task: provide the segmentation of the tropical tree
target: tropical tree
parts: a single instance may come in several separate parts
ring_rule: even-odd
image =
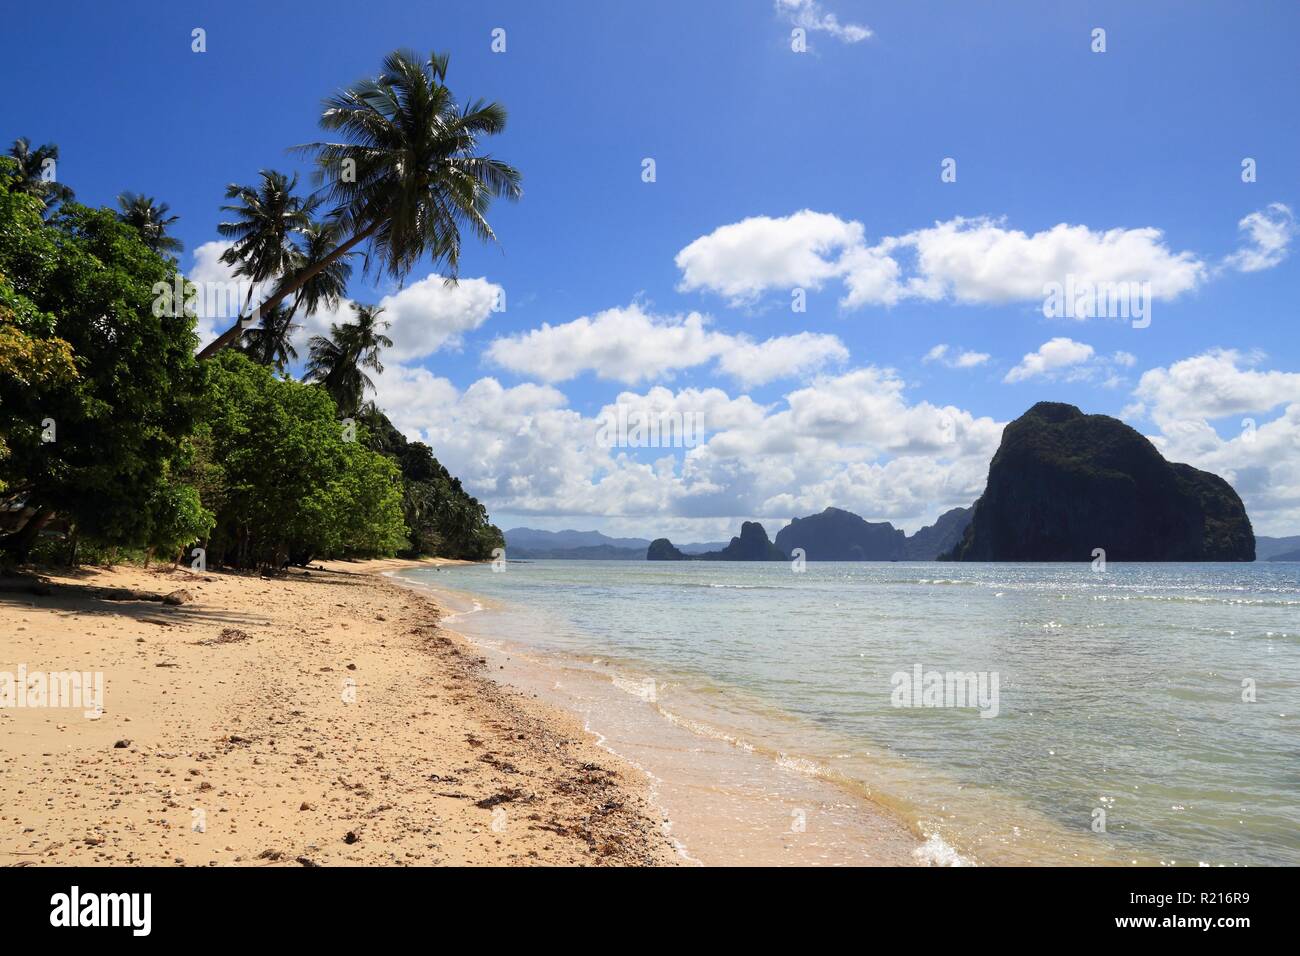
[[[335,308],[346,292],[347,283],[353,271],[349,260],[357,253],[349,251],[337,257],[331,255],[341,242],[342,224],[335,218],[320,222],[315,222],[300,231],[303,268],[312,270],[295,293],[293,312],[301,308],[306,315],[315,314],[319,307]],[[321,269],[312,268],[318,262],[326,262]]]
[[[130,192],[124,192],[117,197],[119,208],[119,219],[137,230],[148,247],[159,254],[179,253],[183,248],[181,241],[166,234],[167,228],[179,220],[178,216],[168,216],[169,204],[157,204],[153,198]]]
[[[0,375],[0,420],[8,453],[0,461],[0,478],[10,503],[21,505],[32,517],[0,540],[0,549],[23,560],[43,526],[55,515],[72,522],[86,538],[129,546],[148,546],[160,519],[149,503],[159,501],[192,429],[203,371],[194,358],[193,318],[154,308],[156,286],[172,287],[177,280],[175,262],[161,258],[110,210],[70,205],[52,223],[41,221],[39,199],[8,189],[16,164],[5,158],[0,161],[0,274],[12,278],[12,287],[0,288],[11,344],[21,350],[14,359],[17,375]],[[180,533],[173,519],[167,538]]]
[[[330,337],[315,336],[311,339],[307,378],[319,382],[334,400],[341,415],[351,417],[358,413],[365,391],[373,388],[373,382],[366,372],[366,368],[382,375],[383,367],[379,357],[381,349],[391,347],[393,342],[384,332],[390,323],[377,319],[384,309],[353,303],[356,322],[331,325]]]
[[[235,275],[247,278],[250,288],[241,312],[241,318],[248,312],[255,285],[299,273],[305,264],[302,253],[293,240],[294,234],[312,226],[311,215],[319,201],[295,196],[298,175],[289,176],[276,170],[260,170],[260,182],[254,186],[229,184],[225,198],[237,201],[222,207],[223,211],[234,214],[235,220],[218,224],[218,234],[234,241],[221,257],[221,261],[235,267]],[[227,333],[230,337],[227,344],[238,336],[242,323],[238,322]],[[266,311],[273,311],[284,297],[264,303]]]
[[[235,352],[226,352],[206,365],[206,392],[195,444],[203,450],[209,466],[220,463],[201,487],[202,505],[216,516],[207,545],[209,561],[220,564],[279,567],[286,563],[304,564],[317,555],[389,555],[406,545],[400,470],[394,462],[369,448],[365,426],[358,428],[358,441],[348,441],[338,423],[336,407],[323,389],[288,379],[281,379]]]
[[[278,307],[270,312],[262,311],[260,323],[243,330],[243,352],[260,365],[273,366],[281,373],[285,372],[290,362],[297,359],[298,353],[292,342],[292,333],[300,327],[293,323],[294,313],[290,308]]]
[[[49,177],[48,169],[55,168],[60,153],[56,144],[44,144],[33,150],[28,139],[19,137],[10,147],[9,154],[17,164],[6,187],[11,191],[35,196],[48,211],[57,203],[73,201],[74,193],[71,188]]]
[[[460,107],[445,83],[449,57],[435,53],[424,60],[411,51],[396,51],[386,56],[379,76],[361,81],[326,100],[319,124],[325,131],[341,133],[341,141],[312,143],[296,148],[316,161],[315,179],[334,208],[332,214],[348,237],[325,257],[295,272],[281,270],[282,279],[263,305],[273,308],[304,285],[313,275],[366,242],[370,247],[366,262],[401,280],[426,253],[446,268],[452,281],[458,270],[463,226],[485,241],[496,240],[486,217],[492,198],[516,199],[521,194],[520,175],[513,167],[480,152],[481,141],[504,130],[507,115],[500,104],[475,101]],[[238,340],[238,322],[202,350],[201,356],[209,356]]]

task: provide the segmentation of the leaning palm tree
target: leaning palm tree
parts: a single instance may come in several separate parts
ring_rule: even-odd
[[[313,269],[311,274],[294,294],[294,312],[301,308],[306,315],[313,315],[322,304],[327,308],[334,309],[346,292],[346,286],[352,272],[352,266],[348,260],[357,253],[348,251],[337,257],[331,255],[339,245],[343,227],[337,219],[328,219],[322,222],[316,222],[300,230],[303,269]],[[329,260],[320,270],[312,268],[316,263]]]
[[[249,310],[256,285],[300,272],[305,263],[293,237],[295,233],[312,225],[311,215],[319,201],[295,196],[298,175],[290,176],[275,170],[260,170],[260,183],[255,186],[229,184],[225,198],[238,201],[224,206],[222,210],[234,214],[235,220],[218,224],[218,234],[233,241],[221,256],[221,262],[235,266],[234,274],[248,278],[250,288],[241,312],[241,320]],[[267,312],[273,312],[284,296],[280,296],[274,301],[262,304]],[[239,333],[242,324],[237,322],[232,331]]]
[[[485,217],[493,197],[517,198],[521,195],[520,174],[514,168],[479,151],[483,138],[502,132],[507,116],[500,104],[477,101],[459,107],[445,83],[449,57],[435,54],[424,60],[410,51],[397,51],[386,56],[380,76],[360,82],[326,100],[320,123],[324,130],[341,133],[341,142],[319,142],[296,148],[316,161],[316,180],[348,236],[328,257],[281,281],[264,303],[270,309],[297,290],[315,273],[363,243],[370,244],[367,260],[400,281],[426,253],[446,267],[451,281],[457,275],[463,226],[487,242],[496,238]],[[200,352],[205,357],[229,345],[239,336],[237,323]]]
[[[166,234],[166,229],[178,220],[179,216],[168,216],[169,204],[157,204],[153,198],[130,192],[124,192],[117,197],[119,208],[118,218],[138,231],[146,245],[158,253],[179,253],[183,248],[181,241]]]
[[[29,139],[19,137],[10,147],[9,154],[17,163],[16,175],[9,187],[10,191],[36,196],[48,210],[57,203],[73,201],[74,193],[70,187],[46,177],[47,164],[57,162],[59,155],[58,145],[47,143],[32,150]]]
[[[355,303],[351,306],[356,314],[356,322],[342,324],[332,323],[330,337],[314,336],[310,342],[310,351],[306,378],[320,383],[333,398],[340,414],[346,418],[358,414],[365,391],[374,387],[366,369],[382,375],[383,367],[379,355],[381,349],[392,347],[392,341],[384,332],[389,323],[377,319],[384,309]]]

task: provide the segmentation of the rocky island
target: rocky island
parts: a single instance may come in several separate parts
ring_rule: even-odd
[[[986,489],[974,506],[974,515],[959,544],[943,558],[964,561],[1086,561],[1100,547],[1110,561],[1253,561],[1256,539],[1239,495],[1219,476],[1182,464],[1168,462],[1148,439],[1122,421],[1103,415],[1087,415],[1068,403],[1040,402],[1006,427],[998,450],[991,462]]]

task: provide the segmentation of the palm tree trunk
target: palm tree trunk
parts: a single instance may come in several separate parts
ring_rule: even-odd
[[[281,284],[269,298],[260,304],[259,308],[266,310],[273,310],[289,295],[295,292],[314,276],[331,263],[368,238],[379,228],[381,222],[377,221],[336,248],[331,253],[304,269],[291,279]],[[241,313],[234,324],[199,352],[198,358],[203,359],[211,356],[235,343],[241,333],[243,317]]]

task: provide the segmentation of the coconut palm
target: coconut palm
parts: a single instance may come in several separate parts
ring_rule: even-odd
[[[297,359],[298,353],[292,342],[292,335],[300,326],[293,323],[294,313],[291,308],[279,307],[269,311],[262,310],[259,324],[243,329],[242,351],[259,364],[275,367],[277,371],[284,373],[290,362]]]
[[[28,139],[20,137],[10,147],[9,154],[17,163],[16,177],[9,186],[10,191],[36,196],[49,211],[57,203],[73,201],[74,193],[71,188],[58,182],[44,178],[47,164],[58,160],[59,150],[56,144],[44,144],[33,150]]]
[[[367,261],[400,281],[427,252],[454,279],[458,270],[462,226],[487,242],[496,238],[485,217],[493,197],[517,198],[521,195],[520,174],[513,167],[480,152],[481,140],[504,130],[506,115],[500,104],[477,101],[459,107],[445,82],[449,57],[436,54],[424,59],[407,50],[388,54],[378,77],[362,81],[326,100],[320,123],[325,131],[340,133],[340,142],[315,142],[296,149],[316,161],[316,179],[347,236],[326,258],[281,281],[265,302],[269,309],[299,289],[313,274],[365,242],[370,246]],[[223,333],[199,354],[207,356],[229,345],[239,335],[237,326]]]
[[[219,235],[234,240],[221,256],[222,262],[235,266],[235,275],[246,277],[251,285],[240,316],[248,312],[255,285],[299,273],[305,264],[300,250],[293,240],[294,233],[312,226],[311,214],[319,201],[293,195],[299,178],[274,170],[261,170],[257,186],[229,184],[225,197],[238,202],[222,206],[223,211],[235,214],[235,221],[218,224]],[[280,296],[273,302],[268,301],[262,305],[268,312],[274,311],[284,296]],[[237,322],[232,331],[238,332],[241,326]]]
[[[118,219],[138,230],[146,244],[154,251],[160,253],[179,253],[184,245],[176,238],[166,235],[166,229],[178,220],[179,216],[168,216],[169,204],[157,204],[153,198],[125,191],[117,197],[119,208]]]
[[[306,378],[319,382],[333,398],[340,414],[346,418],[358,414],[365,391],[373,388],[373,383],[365,369],[381,374],[384,369],[379,357],[381,349],[391,347],[393,342],[384,332],[390,323],[377,320],[384,309],[355,303],[351,305],[357,317],[353,323],[332,324],[330,337],[314,336],[310,342],[310,351]]]
[[[356,252],[346,252],[338,257],[330,256],[339,246],[343,225],[336,219],[328,219],[322,222],[315,222],[300,231],[303,268],[310,268],[319,262],[328,261],[320,270],[314,270],[295,293],[294,310],[302,309],[306,315],[313,315],[322,305],[333,310],[344,295],[352,270],[349,260]]]

